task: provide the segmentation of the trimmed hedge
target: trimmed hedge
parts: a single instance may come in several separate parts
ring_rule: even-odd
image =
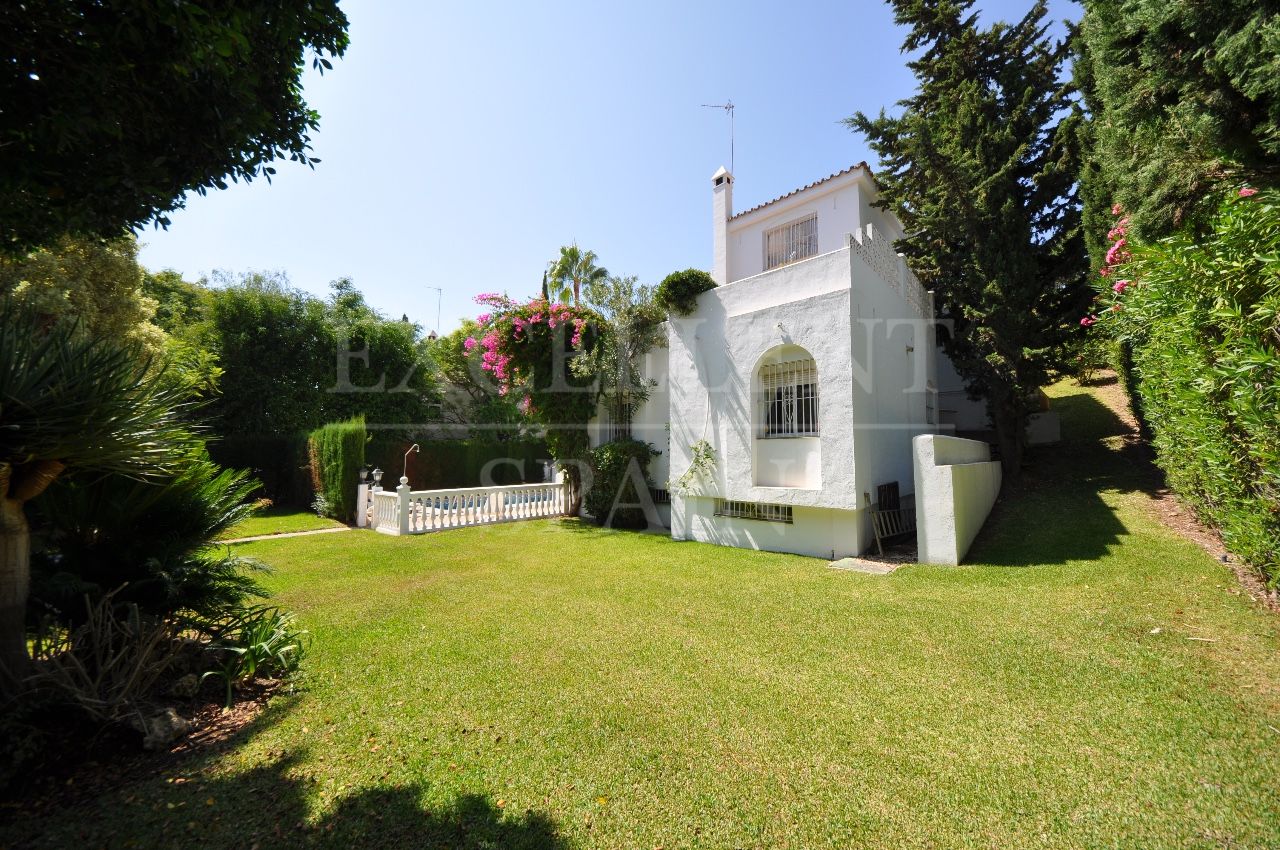
[[[632,507],[614,508],[618,504],[647,504],[651,498],[648,489],[648,469],[650,461],[660,453],[649,443],[628,439],[623,439],[604,444],[594,449],[591,456],[592,472],[591,486],[584,498],[584,507],[596,524],[617,528],[639,529],[648,527],[648,518],[642,508]],[[637,468],[644,485],[644,492],[637,492],[636,473]]]
[[[357,416],[348,421],[323,425],[311,433],[308,441],[313,485],[317,494],[323,497],[327,514],[343,522],[353,521],[355,514],[356,491],[360,468],[365,464],[365,450],[368,439],[363,416]]]
[[[1132,259],[1124,259],[1124,244],[1114,252],[1122,258],[1109,271],[1105,297],[1111,308],[1100,311],[1099,321],[1111,326],[1132,357],[1131,369],[1143,417],[1153,433],[1158,462],[1172,486],[1205,521],[1218,528],[1229,549],[1264,573],[1274,586],[1280,578],[1280,192],[1257,193],[1247,189],[1223,202],[1205,234],[1183,233],[1132,251]]]
[[[658,285],[654,295],[654,302],[664,310],[673,315],[686,316],[690,314],[696,309],[698,295],[717,287],[715,280],[704,270],[690,268],[685,270],[671,273]]]
[[[543,462],[549,460],[551,456],[546,444],[540,441],[481,442],[464,440],[417,441],[399,437],[375,436],[366,447],[365,458],[369,468],[379,467],[385,472],[381,485],[387,489],[395,489],[404,466],[406,450],[415,442],[420,443],[420,451],[408,455],[407,473],[411,487],[415,490],[534,483],[543,481]]]

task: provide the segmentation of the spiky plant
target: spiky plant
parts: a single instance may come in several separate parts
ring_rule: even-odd
[[[193,433],[184,418],[186,404],[177,389],[128,346],[112,339],[91,339],[77,328],[60,323],[49,325],[29,311],[4,302],[0,318],[0,675],[2,691],[13,691],[28,661],[24,623],[30,583],[30,533],[25,506],[64,474],[80,471],[115,472],[143,479],[172,473],[182,460]]]

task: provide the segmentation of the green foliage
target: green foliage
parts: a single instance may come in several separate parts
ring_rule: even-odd
[[[520,396],[528,418],[541,425],[552,456],[564,466],[571,493],[569,511],[574,514],[580,505],[581,489],[579,462],[585,462],[589,446],[586,424],[595,415],[602,385],[592,366],[599,361],[598,347],[603,345],[609,324],[598,312],[584,307],[550,303],[539,298],[520,304],[502,295],[484,294],[476,299],[493,310],[482,324],[483,332],[478,342],[483,368],[495,377],[502,393]]]
[[[479,486],[535,483],[543,481],[543,462],[552,458],[545,442],[532,440],[510,440],[498,441],[490,439],[444,440],[412,439],[374,435],[365,450],[366,467],[384,469],[383,487],[393,488],[404,469],[414,489],[442,489]],[[408,454],[405,468],[406,451],[415,441],[420,447],[420,451]]]
[[[347,421],[327,424],[312,432],[309,439],[309,453],[313,486],[318,497],[322,497],[329,511],[328,515],[345,522],[352,522],[355,516],[355,500],[360,468],[365,464],[365,450],[368,438],[363,417],[358,416]]]
[[[332,67],[326,56],[342,55],[347,45],[347,19],[334,0],[229,0],[173,3],[168,0],[78,0],[71,2],[0,5],[0,31],[6,32],[5,65],[0,78],[0,101],[7,118],[0,133],[0,252],[15,252],[50,243],[64,233],[110,238],[153,219],[167,225],[166,213],[182,206],[186,192],[226,187],[227,182],[271,176],[280,157],[311,165],[309,135],[318,125],[318,116],[302,99],[301,77],[309,51],[317,68]]]
[[[609,330],[597,348],[579,357],[574,366],[578,371],[599,375],[606,405],[613,411],[616,419],[621,419],[646,399],[656,382],[642,375],[642,358],[653,348],[666,346],[666,335],[661,326],[665,318],[664,311],[656,305],[654,288],[638,284],[636,276],[612,277],[590,284],[586,294],[588,304],[606,318]]]
[[[263,436],[234,434],[209,441],[207,447],[210,457],[220,465],[231,468],[248,470],[260,483],[260,488],[252,495],[270,499],[274,504],[304,507],[310,503],[313,493],[311,481],[308,439],[306,435]]]
[[[200,284],[184,280],[179,272],[172,270],[153,272],[143,270],[142,293],[156,303],[152,320],[158,327],[171,334],[180,334],[200,320],[206,308],[207,290]]]
[[[466,340],[476,338],[480,331],[479,324],[467,318],[454,331],[427,344],[427,355],[435,372],[446,385],[442,393],[443,418],[449,423],[473,426],[477,439],[489,439],[516,432],[524,419],[512,397],[499,394],[499,384],[482,368],[480,347],[466,348]]]
[[[195,342],[217,355],[221,367],[220,392],[209,405],[222,434],[285,435],[304,433],[325,423],[361,414],[374,424],[416,425],[433,420],[437,393],[416,325],[382,317],[365,303],[349,280],[334,281],[334,297],[327,303],[290,287],[283,275],[249,274],[238,280],[220,279],[226,286],[209,290],[207,315],[190,334]]]
[[[603,444],[591,452],[591,485],[584,498],[584,507],[598,525],[620,528],[638,529],[649,527],[649,518],[643,507],[618,507],[618,505],[652,505],[652,498],[648,490],[648,468],[651,460],[660,454],[651,444],[637,440],[623,439]]]
[[[183,461],[173,446],[188,444],[192,430],[185,417],[188,405],[183,394],[151,371],[137,349],[110,338],[92,338],[66,322],[47,327],[44,318],[30,309],[6,302],[0,312],[0,486],[0,495],[24,500],[36,496],[65,468],[143,476],[168,475]]]
[[[32,604],[36,614],[54,614],[60,623],[74,623],[83,610],[86,595],[93,603],[112,591],[118,604],[135,604],[147,615],[168,615],[183,611],[211,615],[262,591],[250,574],[263,566],[235,551],[210,545],[253,511],[248,497],[258,484],[246,473],[223,469],[204,458],[192,455],[178,474],[158,482],[141,482],[123,475],[61,479],[32,503],[32,515],[41,544],[32,555]]]
[[[1198,3],[1171,3],[1164,0],[1088,0],[1080,27],[1081,55],[1076,65],[1092,118],[1089,129],[1090,161],[1083,175],[1090,235],[1099,238],[1107,229],[1107,210],[1118,201],[1131,217],[1134,235],[1144,242],[1166,235],[1182,224],[1198,227],[1214,212],[1214,188],[1249,183],[1274,186],[1280,178],[1280,20],[1275,3],[1252,0],[1220,0]],[[1096,242],[1091,246],[1099,260],[1105,247]]]
[[[686,316],[692,313],[696,308],[697,297],[702,293],[714,289],[717,285],[712,276],[703,270],[692,268],[671,273],[658,285],[654,297],[655,304],[667,313],[678,316]]]
[[[127,341],[139,347],[141,353],[154,355],[164,349],[165,333],[151,321],[157,305],[145,293],[142,270],[137,261],[138,244],[136,238],[127,236],[104,241],[61,237],[48,246],[18,257],[7,257],[0,253],[0,294],[47,319],[79,324],[89,335]]]
[[[223,678],[226,688],[226,707],[230,709],[234,700],[234,686],[255,678],[288,679],[295,677],[310,645],[309,633],[298,628],[293,615],[274,606],[257,605],[244,607],[233,611],[219,621],[201,624],[201,630],[211,634],[212,641],[208,648],[219,660],[214,669],[205,673],[203,678],[214,677]]]
[[[714,447],[707,440],[703,439],[696,442],[690,446],[690,460],[688,468],[675,483],[674,488],[677,492],[688,494],[692,492],[692,487],[696,481],[710,479],[714,474],[717,463],[717,459]]]
[[[561,246],[559,257],[550,263],[548,275],[544,278],[543,295],[544,300],[557,300],[566,304],[572,295],[572,304],[580,304],[582,288],[602,282],[608,278],[608,270],[597,265],[598,257],[594,251],[582,251],[575,243],[568,246]]]
[[[1217,527],[1231,550],[1263,571],[1273,583],[1280,582],[1280,371],[1280,192],[1272,190],[1250,197],[1231,196],[1222,202],[1202,238],[1183,232],[1132,252],[1132,258],[1116,264],[1100,289],[1102,322],[1130,351],[1142,409],[1153,434],[1159,462],[1172,486],[1206,521]]]
[[[1080,228],[1080,205],[1077,193],[1080,114],[1071,85],[1062,79],[1068,44],[1045,37],[1046,3],[1039,0],[1019,23],[980,28],[970,0],[941,3],[893,0],[896,22],[911,29],[902,48],[916,57],[909,64],[917,80],[917,93],[900,103],[900,117],[856,115],[847,124],[866,135],[881,159],[882,204],[897,213],[910,237],[897,243],[926,289],[935,291],[939,315],[954,324],[945,349],[972,392],[989,400],[1008,478],[1017,477],[1025,439],[1025,426],[1034,392],[1065,366],[1069,342],[1079,330],[1078,319],[1091,294],[1086,281],[1087,255]]]

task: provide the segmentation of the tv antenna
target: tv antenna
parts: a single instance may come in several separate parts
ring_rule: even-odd
[[[734,112],[735,106],[730,99],[723,104],[700,104],[705,108],[713,108],[722,109],[728,114],[730,125],[730,172],[734,173]]]

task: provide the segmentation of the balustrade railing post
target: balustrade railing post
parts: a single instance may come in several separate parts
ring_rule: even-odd
[[[410,499],[410,490],[407,477],[403,476],[400,479],[400,484],[397,488],[398,504],[399,534],[406,535],[410,533],[410,513],[412,509]]]
[[[368,484],[363,482],[358,484],[357,488],[356,513],[356,524],[358,528],[363,528],[367,526],[368,522],[369,495],[368,488]]]

